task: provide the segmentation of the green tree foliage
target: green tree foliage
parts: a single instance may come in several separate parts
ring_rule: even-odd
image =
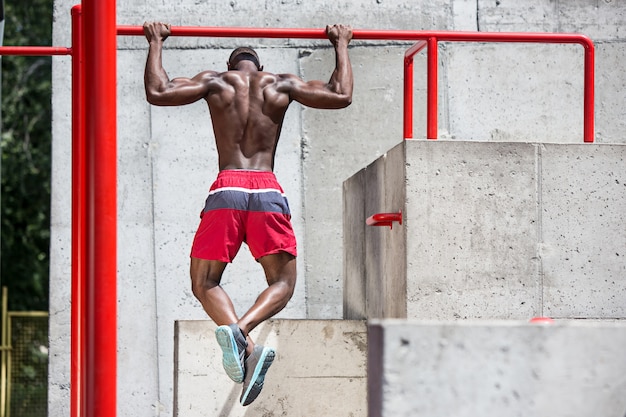
[[[1,281],[9,290],[9,309],[14,310],[48,310],[50,211],[51,127],[51,57],[3,56],[2,61],[1,206]],[[53,0],[5,0],[5,23],[4,46],[51,46]]]

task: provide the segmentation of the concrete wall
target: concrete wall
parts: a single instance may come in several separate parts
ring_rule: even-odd
[[[405,141],[345,182],[344,208],[346,289],[345,294],[346,317],[350,319],[400,317],[442,320],[476,318],[524,319],[539,315],[564,318],[626,318],[626,257],[622,254],[626,243],[626,144],[551,144],[441,141]],[[362,218],[380,212],[397,212],[402,210],[403,224],[392,229],[366,226]],[[352,217],[352,211],[365,214]],[[353,247],[350,242],[365,242]]]
[[[260,415],[268,417],[279,416],[316,416],[367,417],[367,335],[365,322],[342,320],[271,320],[258,327],[252,334],[256,342],[276,349],[276,357],[267,375],[262,392],[254,403],[247,407],[241,406],[239,402],[242,385],[233,383],[225,374],[221,362],[221,352],[214,340],[215,323],[208,321],[181,321],[176,323],[175,340],[176,363],[175,370],[175,417],[198,417],[211,416],[230,417]]]
[[[144,100],[142,78],[147,43],[141,38],[118,38],[118,159],[119,243],[118,262],[119,336],[119,416],[172,415],[173,334],[175,321],[206,318],[190,293],[188,279],[188,251],[207,189],[216,172],[213,139],[204,104],[199,103],[178,109],[150,107]],[[305,110],[296,105],[288,112],[277,158],[277,174],[289,197],[300,246],[299,279],[296,295],[281,317],[295,318],[340,318],[342,314],[342,182],[401,141],[402,57],[407,43],[355,41],[350,51],[355,72],[354,104],[342,111]],[[555,1],[544,0],[523,6],[512,0],[492,1],[461,0],[397,1],[352,0],[348,1],[242,0],[227,2],[187,0],[168,1],[118,0],[117,4],[118,24],[140,25],[145,20],[161,19],[176,25],[209,25],[275,27],[322,27],[329,23],[344,22],[363,29],[522,30],[582,31],[593,37],[597,46],[597,142],[624,142],[624,75],[619,71],[625,47],[623,30],[626,5],[621,2]],[[550,140],[580,141],[581,52],[577,46],[549,47],[519,45],[510,54],[507,47],[441,44],[440,135],[462,139]],[[53,58],[53,184],[51,257],[50,415],[67,415],[69,407],[70,157],[70,60],[66,57]],[[172,76],[191,75],[208,68],[224,68],[230,50],[242,43],[257,47],[268,71],[293,72],[305,78],[328,79],[334,61],[326,41],[171,38],[167,43],[164,61]],[[264,284],[261,272],[244,249],[223,281],[240,309],[249,304]],[[56,0],[53,45],[70,46],[70,8],[76,1]],[[424,136],[424,57],[416,61],[416,137]],[[536,57],[537,52],[551,56],[543,65]],[[532,111],[524,107],[530,100],[540,107]],[[508,64],[515,57],[521,62]]]
[[[551,417],[623,417],[626,410],[626,383],[623,372],[626,367],[626,358],[622,348],[626,342],[626,323],[556,322],[550,325],[540,325],[514,321],[498,322],[484,321],[436,322],[385,320],[370,323],[368,327],[368,396],[370,417],[475,417],[520,417],[524,416]]]

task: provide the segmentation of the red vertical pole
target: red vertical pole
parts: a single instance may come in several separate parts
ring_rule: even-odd
[[[589,45],[582,45],[585,47],[584,66],[584,130],[584,142],[593,144],[595,135],[594,130],[594,126],[595,122],[594,117],[594,94],[595,88],[594,83],[595,50],[593,45],[590,41]]]
[[[413,139],[413,85],[414,63],[414,59],[413,55],[409,56],[405,55],[404,62],[404,89],[403,122],[403,131],[404,139]]]
[[[429,37],[427,41],[428,42],[427,55],[427,139],[437,139],[438,135],[438,42],[436,37]]]
[[[84,314],[86,267],[85,259],[86,252],[86,161],[84,111],[85,107],[84,82],[84,53],[82,35],[82,13],[80,4],[71,8],[72,20],[72,222],[71,231],[72,235],[71,292],[71,338],[70,417],[79,417],[85,413],[81,405],[84,387],[84,353],[85,349]]]
[[[405,52],[404,63],[404,108],[403,121],[404,139],[413,139],[413,103],[414,69],[414,56],[424,48],[427,46],[427,41],[421,40],[417,42]]]
[[[116,52],[116,0],[83,0],[86,104],[85,117],[87,145],[88,177],[87,219],[88,237],[86,293],[86,384],[83,396],[87,417],[114,417],[116,413],[116,329],[117,325],[116,314],[117,299],[116,288],[116,215]]]

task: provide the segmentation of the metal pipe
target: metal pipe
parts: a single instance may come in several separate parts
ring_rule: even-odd
[[[428,42],[427,57],[427,139],[438,139],[438,45],[437,38],[431,37],[426,41]]]
[[[371,226],[389,226],[391,230],[394,221],[402,225],[402,211],[394,213],[378,213],[373,215],[366,219],[366,225]]]
[[[595,118],[594,120],[595,113],[594,109],[595,91],[594,81],[595,79],[595,48],[592,42],[584,45],[585,49],[584,74],[584,128],[584,141],[588,143],[593,143],[595,138]]]
[[[405,52],[404,65],[404,92],[403,115],[403,135],[405,139],[413,139],[413,90],[414,86],[413,82],[414,66],[414,55],[418,53],[427,46],[427,41],[418,41],[410,48]]]
[[[405,59],[404,70],[403,115],[403,136],[405,139],[409,139],[413,138],[413,90],[414,86],[413,84],[414,60],[412,56]]]
[[[56,47],[34,46],[0,46],[0,55],[28,56],[40,56],[63,55],[71,55],[72,53],[71,48],[63,47]]]
[[[116,275],[117,263],[116,248],[117,210],[117,195],[116,115],[116,0],[82,0],[83,12],[85,78],[85,122],[87,161],[87,240],[85,294],[86,321],[85,325],[86,347],[85,387],[82,397],[86,410],[86,417],[112,417],[116,416],[117,322],[116,312],[117,306]]]
[[[86,249],[86,157],[85,134],[84,53],[82,35],[82,12],[81,5],[76,5],[71,10],[72,22],[72,183],[71,274],[71,316],[70,407],[70,417],[78,417],[85,414],[83,401],[85,361],[85,346],[84,319],[85,309]]]
[[[592,45],[592,41],[587,36],[579,34],[531,32],[475,32],[453,31],[425,31],[403,30],[369,30],[353,29],[353,40],[388,40],[405,41],[425,40],[433,37],[441,41],[482,42],[510,42],[533,43],[578,43],[584,45]],[[325,29],[287,28],[220,27],[171,26],[171,36],[194,37],[224,37],[247,38],[280,38],[303,39],[327,39]],[[118,25],[116,33],[120,36],[144,36],[142,26]]]

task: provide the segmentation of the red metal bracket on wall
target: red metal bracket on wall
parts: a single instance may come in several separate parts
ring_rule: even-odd
[[[391,230],[394,221],[402,225],[402,212],[400,211],[396,213],[378,213],[371,216],[365,221],[368,226],[389,226]]]

